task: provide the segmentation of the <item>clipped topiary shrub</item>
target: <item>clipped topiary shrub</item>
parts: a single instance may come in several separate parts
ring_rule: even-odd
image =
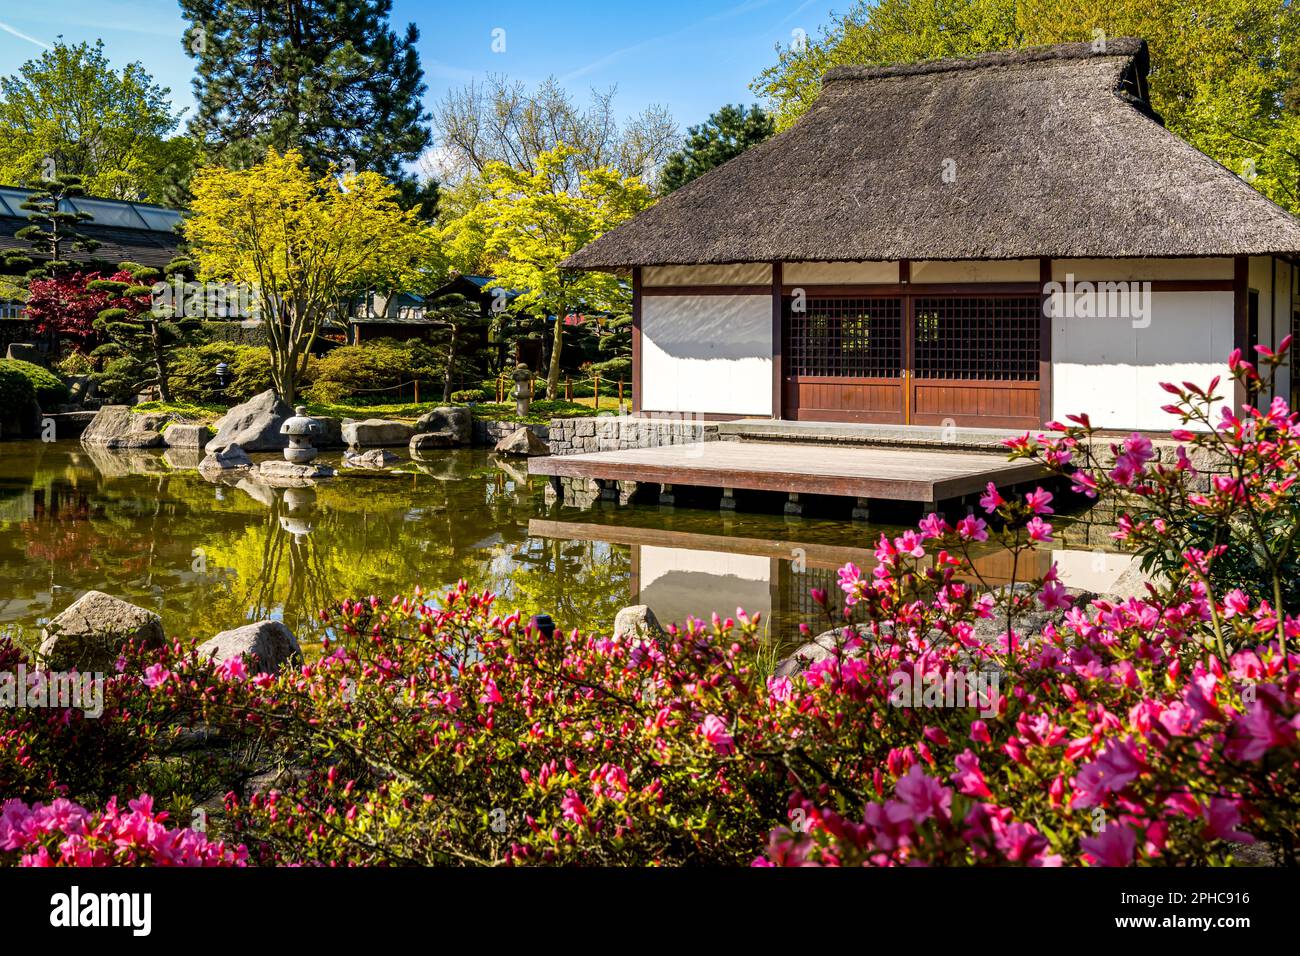
[[[453,392],[451,395],[451,401],[462,404],[475,403],[487,401],[488,396],[486,392],[480,389],[469,389]]]
[[[32,435],[39,413],[35,389],[30,378],[14,366],[28,364],[9,360],[0,360],[0,437],[24,437]]]
[[[55,406],[69,402],[69,393],[66,384],[53,373],[37,364],[15,359],[1,360],[3,365],[12,369],[22,375],[31,383],[37,404],[43,409],[52,410]]]

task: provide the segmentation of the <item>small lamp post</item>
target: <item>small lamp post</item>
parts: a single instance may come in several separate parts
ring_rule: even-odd
[[[321,431],[319,423],[306,416],[306,407],[298,406],[295,410],[295,415],[285,421],[281,428],[280,433],[289,437],[289,446],[283,451],[286,461],[297,464],[307,464],[314,460],[318,454],[310,439]]]
[[[222,360],[215,366],[215,374],[219,392],[224,395],[229,383],[229,365]]]
[[[520,364],[511,375],[515,385],[512,393],[516,403],[516,413],[518,417],[522,418],[528,415],[531,398],[533,373],[526,365]]]

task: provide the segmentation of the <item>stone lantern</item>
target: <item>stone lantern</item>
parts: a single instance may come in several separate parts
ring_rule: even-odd
[[[311,437],[322,432],[319,423],[306,416],[306,407],[298,406],[295,410],[295,415],[286,420],[279,431],[289,437],[289,445],[284,451],[284,457],[288,462],[296,464],[308,464],[318,456],[318,450],[313,447]]]
[[[512,375],[515,384],[512,394],[516,402],[516,415],[522,418],[527,416],[532,395],[532,387],[533,373],[527,366],[522,364],[517,366]]]

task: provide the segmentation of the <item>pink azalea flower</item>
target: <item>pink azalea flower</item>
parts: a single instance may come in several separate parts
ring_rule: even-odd
[[[568,789],[565,796],[561,802],[562,816],[565,821],[581,824],[590,812],[574,789]]]
[[[144,672],[143,681],[144,685],[152,690],[166,683],[171,676],[170,672],[163,664],[153,664],[146,668]]]
[[[734,752],[734,742],[725,722],[719,717],[715,715],[707,715],[697,730],[714,748],[719,753],[725,755]]]
[[[1054,510],[1049,506],[1053,498],[1053,494],[1041,488],[1035,488],[1034,491],[1026,495],[1025,502],[1036,515],[1051,514]]]
[[[959,521],[956,527],[958,535],[963,539],[981,542],[988,540],[987,525],[985,521],[973,515],[969,515]]]
[[[1107,823],[1099,834],[1081,839],[1081,844],[1085,857],[1092,865],[1110,867],[1125,867],[1133,864],[1137,840],[1137,834],[1130,826],[1115,823]]]
[[[992,794],[986,784],[985,779],[979,767],[979,759],[973,752],[968,749],[955,758],[956,771],[949,778],[956,786],[959,793],[964,795],[992,799]]]
[[[1256,843],[1254,836],[1237,828],[1241,822],[1241,814],[1238,804],[1232,800],[1213,796],[1204,810],[1206,825],[1202,831],[1202,836],[1207,839],[1217,839],[1228,840],[1240,843]]]
[[[980,497],[979,502],[986,512],[992,514],[1000,505],[1004,504],[1004,500],[998,491],[994,483],[989,482],[985,494]]]
[[[1038,542],[1051,542],[1053,529],[1051,525],[1036,516],[1030,520],[1026,526],[1026,530],[1031,541]]]

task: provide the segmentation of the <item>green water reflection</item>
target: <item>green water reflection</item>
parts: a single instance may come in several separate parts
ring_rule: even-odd
[[[523,468],[474,449],[441,453],[393,478],[340,478],[309,489],[275,489],[249,481],[213,484],[192,470],[197,456],[174,452],[116,452],[85,448],[74,442],[11,442],[0,445],[0,626],[31,642],[43,623],[89,589],[101,590],[159,612],[169,635],[198,638],[265,616],[281,619],[306,640],[319,633],[316,611],[345,597],[445,588],[461,577],[498,593],[504,608],[550,612],[563,627],[607,627],[620,607],[643,599],[666,619],[731,612],[739,605],[768,614],[775,636],[788,640],[801,620],[816,620],[806,596],[809,586],[833,586],[834,568],[848,558],[863,558],[875,532],[850,522],[807,518],[791,523],[779,515],[603,504],[586,511],[545,501],[543,480],[528,480]]]

